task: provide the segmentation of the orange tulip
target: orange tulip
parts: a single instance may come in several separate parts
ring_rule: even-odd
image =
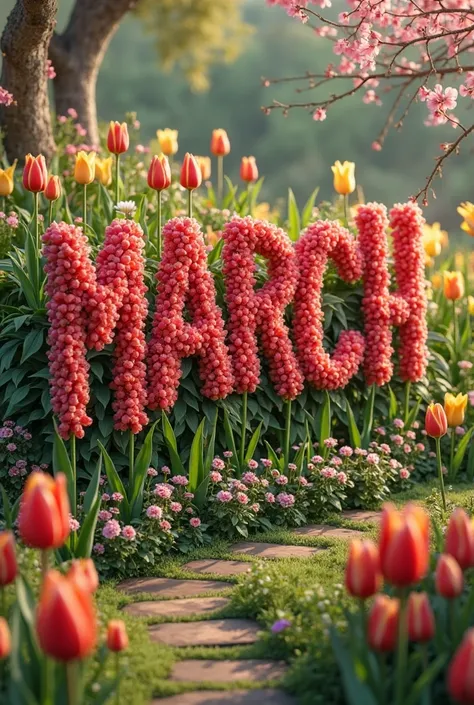
[[[60,198],[62,192],[61,183],[59,176],[55,175],[50,175],[44,194],[46,198],[50,201],[54,201]]]
[[[447,434],[448,424],[446,413],[442,405],[438,403],[431,403],[427,409],[425,419],[425,428],[427,435],[433,438],[439,438]]]
[[[25,164],[23,172],[23,184],[24,188],[31,192],[36,193],[44,191],[48,180],[48,174],[44,156],[41,154],[34,158],[31,154],[27,154],[25,160]]]
[[[125,122],[122,123],[111,121],[109,127],[107,139],[107,147],[110,152],[117,155],[126,152],[129,147],[129,137],[127,125]]]
[[[407,613],[409,640],[417,642],[423,642],[431,640],[434,636],[435,632],[435,618],[428,596],[426,592],[418,593],[414,592],[409,595],[408,602],[408,615]]]
[[[107,646],[110,651],[115,652],[120,652],[128,648],[129,642],[128,636],[125,624],[122,620],[111,620],[108,625],[107,634]]]
[[[211,153],[216,156],[226,156],[231,152],[231,147],[229,139],[227,133],[224,129],[214,129],[212,133],[211,144]]]
[[[454,271],[452,272],[444,271],[444,292],[445,298],[452,301],[456,301],[464,296],[464,279],[462,273]]]
[[[75,581],[79,587],[93,594],[97,589],[99,585],[99,577],[93,561],[90,557],[86,559],[77,559],[72,562],[67,575],[70,579]]]
[[[36,628],[41,649],[48,655],[58,660],[66,662],[86,658],[94,649],[96,644],[97,630],[97,625],[91,592],[81,588],[75,580],[61,575],[58,571],[50,570],[47,574],[43,584],[37,609]]]
[[[240,169],[240,177],[242,181],[249,183],[257,181],[259,175],[255,157],[250,156],[248,157],[242,157]]]
[[[4,659],[8,657],[11,651],[11,636],[8,624],[5,618],[0,617],[0,660]]]
[[[466,633],[449,666],[447,678],[448,691],[451,697],[457,702],[467,705],[474,705],[474,671],[472,665],[474,662],[474,629],[470,628]]]
[[[160,191],[169,188],[171,181],[171,172],[168,158],[163,154],[159,156],[153,156],[149,169],[147,179],[149,187],[157,191]]]
[[[436,590],[438,594],[447,599],[452,599],[457,597],[463,592],[464,584],[464,579],[462,570],[459,564],[454,557],[448,554],[442,554],[439,559],[437,565],[435,578]]]
[[[393,650],[396,643],[398,628],[400,603],[398,599],[391,598],[385,595],[377,595],[370,611],[368,619],[368,641],[371,648],[377,651],[385,652]]]
[[[445,551],[455,558],[462,570],[469,568],[474,566],[474,526],[465,511],[461,508],[457,508],[450,517],[446,531],[445,542]]]
[[[0,532],[0,588],[10,584],[15,580],[18,572],[15,549],[15,542],[13,533],[10,531]]]
[[[357,539],[351,542],[348,560],[346,566],[345,581],[347,590],[352,596],[364,599],[373,595],[379,590],[382,582],[382,578],[380,570],[380,563],[378,550],[375,544],[369,540],[364,541]]]
[[[387,581],[398,587],[405,587],[416,583],[426,575],[429,563],[429,517],[424,510],[410,503],[405,506],[402,511],[398,511],[393,505],[389,504],[384,505],[382,514],[379,546],[382,572]]]
[[[54,549],[62,546],[70,533],[69,520],[70,507],[68,497],[66,476],[59,472],[55,479],[45,473],[35,472],[30,475],[26,483],[22,497],[19,518],[19,532],[24,543],[32,547],[42,549]]]
[[[183,162],[181,170],[180,182],[183,187],[191,191],[196,189],[202,184],[202,174],[198,164],[194,156],[190,153],[186,153]]]

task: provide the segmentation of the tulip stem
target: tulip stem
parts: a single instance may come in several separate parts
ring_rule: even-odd
[[[157,194],[157,244],[158,258],[161,259],[162,249],[162,226],[161,228],[162,221],[162,191],[158,189]]]
[[[218,205],[222,207],[223,192],[224,180],[223,159],[223,155],[217,155],[217,173],[218,171],[217,180],[217,193]]]
[[[343,204],[344,214],[345,226],[348,227],[348,195],[346,194],[344,195],[343,196]]]
[[[6,595],[6,588],[1,586],[0,590],[1,608],[1,614],[6,620],[7,618]]]
[[[115,666],[117,683],[116,688],[116,705],[120,705],[120,652],[116,652],[115,657]]]
[[[134,470],[135,458],[134,460],[135,452],[135,438],[134,434],[131,429],[129,432],[129,450],[128,448],[129,456],[129,498],[133,497],[132,496],[133,488]]]
[[[246,433],[247,420],[248,402],[248,394],[246,390],[242,396],[242,405],[241,428],[241,438],[240,455],[239,462],[241,471],[243,470],[245,457]]]
[[[120,169],[120,155],[116,153],[115,170],[115,205],[117,205],[119,201],[120,191],[119,187]]]
[[[73,661],[69,661],[66,665],[66,682],[67,680],[68,705],[76,705],[77,701],[77,664]]]
[[[457,361],[458,351],[458,325],[456,311],[456,301],[454,300],[452,301],[453,313],[453,336],[454,358],[453,362],[455,365]]]
[[[49,207],[49,211],[48,220],[49,225],[51,225],[53,217],[53,201],[50,201]]]
[[[42,584],[44,583],[46,575],[49,569],[49,551],[48,549],[44,549],[40,551],[41,559],[41,571],[42,581],[41,579]]]
[[[248,207],[248,215],[252,217],[252,190],[251,183],[249,182],[247,191]]]
[[[455,439],[455,428],[451,428],[450,441],[450,480],[453,481],[455,477],[454,468],[454,461]]]
[[[71,466],[72,474],[72,484],[70,496],[72,501],[71,512],[73,517],[76,517],[77,511],[77,498],[76,494],[77,480],[77,459],[76,442],[76,438],[73,434],[70,439]],[[74,547],[74,534],[72,539],[72,543]]]
[[[41,267],[40,269],[40,258],[41,260],[40,251],[39,223],[39,193],[35,191],[34,196],[34,215],[35,237],[35,245],[37,257],[37,273],[36,271],[38,286],[39,284]]]
[[[54,677],[54,662],[47,655],[44,660],[44,667],[41,688],[41,705],[53,705]]]
[[[405,424],[407,423],[409,414],[409,403],[410,399],[411,383],[410,381],[406,381],[405,388],[404,410],[404,420]]]
[[[84,184],[83,189],[83,226],[84,234],[86,234],[87,218],[87,186],[88,185]]]
[[[445,513],[447,510],[446,497],[445,493],[443,473],[442,469],[441,446],[440,438],[439,437],[435,439],[436,445],[436,452],[438,473],[441,493],[442,497],[443,509]]]
[[[188,189],[187,203],[188,217],[191,218],[193,217],[193,193],[191,189]]]
[[[402,590],[400,596],[400,604],[397,653],[396,691],[395,704],[402,705],[404,696],[406,677],[408,649],[408,620],[407,607],[408,603],[406,590]]]
[[[291,423],[292,401],[290,399],[286,401],[286,414],[285,425],[284,448],[284,465],[286,471],[288,469],[288,465],[290,458],[290,445]]]

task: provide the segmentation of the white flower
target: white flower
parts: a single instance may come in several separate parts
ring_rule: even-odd
[[[119,213],[125,216],[130,218],[134,216],[137,207],[134,201],[119,201],[115,207],[115,210]]]

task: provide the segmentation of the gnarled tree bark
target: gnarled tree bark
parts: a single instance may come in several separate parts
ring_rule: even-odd
[[[96,106],[96,83],[100,66],[109,43],[116,31],[123,16],[137,4],[138,0],[76,0],[66,29],[62,35],[54,35],[51,41],[49,55],[56,72],[54,83],[56,110],[57,114],[66,114],[68,108],[74,108],[78,114],[78,120],[87,131],[86,141],[92,145],[99,145],[99,137]]]
[[[5,146],[8,158],[11,162],[16,158],[22,159],[29,152],[36,154],[43,153],[47,159],[51,158],[55,150],[48,96],[47,62],[49,42],[54,30],[57,7],[57,0],[17,0],[16,4],[9,16],[1,38],[1,48],[3,55],[3,64],[0,84],[13,94],[16,104],[0,108],[0,123],[5,132]]]

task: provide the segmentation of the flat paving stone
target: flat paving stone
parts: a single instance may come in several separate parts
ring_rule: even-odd
[[[232,552],[246,554],[264,558],[308,558],[320,552],[325,549],[312,547],[288,545],[283,545],[267,543],[239,542],[232,547]]]
[[[200,598],[197,597],[193,598],[184,598],[172,600],[152,601],[139,602],[127,605],[123,610],[127,613],[137,617],[177,617],[195,615],[205,615],[224,608],[230,603],[230,599],[223,597],[206,597]]]
[[[185,623],[169,623],[154,625],[149,628],[149,634],[152,641],[158,642],[177,647],[192,646],[220,646],[250,644],[257,642],[257,635],[260,629],[256,622],[246,619],[224,619]]]
[[[317,537],[334,538],[350,540],[351,539],[359,538],[365,534],[360,531],[339,527],[335,527],[327,525],[309,525],[307,526],[298,528],[293,530],[292,533],[296,535],[302,536]]]
[[[216,682],[261,681],[268,681],[282,678],[288,668],[284,661],[271,661],[256,659],[247,659],[245,660],[227,660],[223,661],[209,660],[184,660],[176,663],[169,678],[173,681],[184,682],[198,682],[202,683],[208,681]]]
[[[131,595],[146,593],[155,594],[161,597],[190,597],[212,591],[220,591],[224,589],[234,587],[231,583],[208,580],[191,580],[163,578],[139,578],[127,580],[119,584],[118,588],[123,591]]]
[[[295,705],[295,700],[291,697],[281,691],[274,689],[260,689],[256,690],[209,691],[185,693],[169,697],[153,700],[152,705],[225,705],[229,704],[234,705]]]
[[[375,511],[351,510],[349,511],[344,511],[342,514],[342,518],[350,520],[364,522],[377,523],[380,521],[382,513],[381,511]]]
[[[252,564],[247,562],[227,560],[222,560],[205,559],[201,560],[197,560],[186,563],[183,568],[194,572],[203,574],[210,573],[227,576],[245,573],[252,567]]]

